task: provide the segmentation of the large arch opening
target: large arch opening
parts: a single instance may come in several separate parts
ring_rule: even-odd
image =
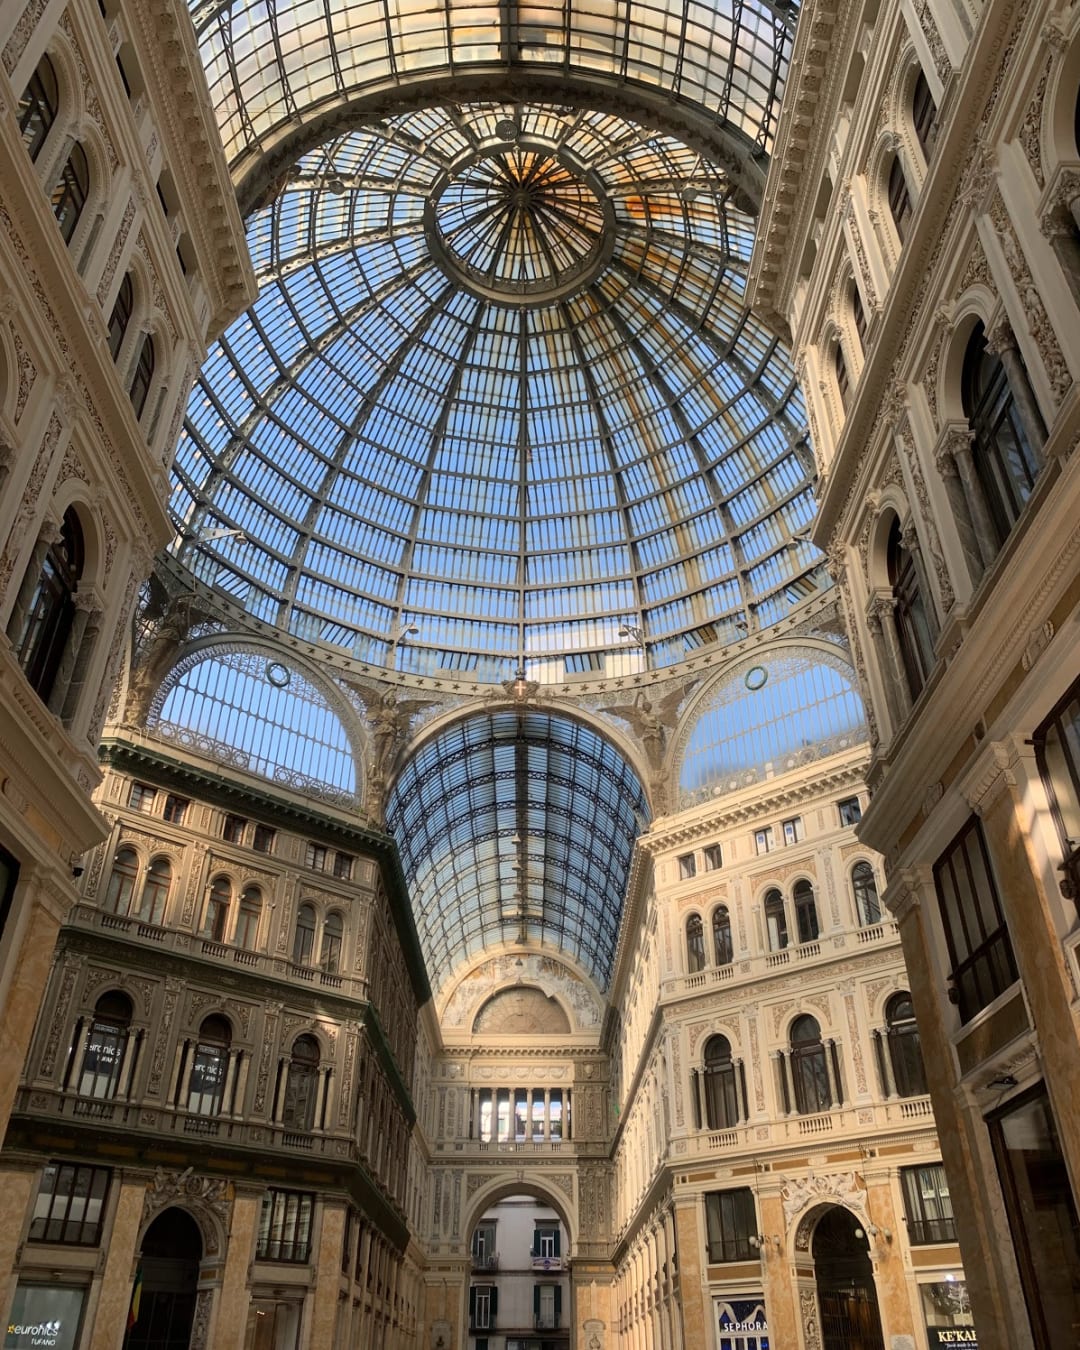
[[[812,1241],[823,1350],[885,1350],[873,1270],[865,1233],[852,1213],[839,1205],[827,1209],[816,1225]]]
[[[203,1255],[203,1241],[198,1225],[189,1213],[176,1207],[169,1207],[156,1217],[148,1228],[142,1242],[136,1293],[132,1301],[131,1321],[124,1343],[124,1350],[188,1350],[196,1306],[199,1265]]]

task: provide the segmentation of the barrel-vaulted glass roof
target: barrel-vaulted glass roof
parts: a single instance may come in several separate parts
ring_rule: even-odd
[[[283,145],[291,156],[325,138],[328,128],[341,128],[358,107],[393,107],[443,81],[451,98],[466,98],[478,79],[513,81],[518,96],[531,78],[545,79],[553,92],[570,81],[620,99],[624,107],[652,96],[664,104],[701,109],[712,123],[727,130],[734,151],[770,151],[798,7],[795,0],[588,0],[569,5],[549,0],[290,0],[191,0],[191,11],[227,156],[241,178],[248,164],[271,159]]]
[[[339,136],[300,159],[272,201],[249,217],[249,241],[261,286],[258,302],[214,345],[193,393],[173,472],[177,551],[205,579],[231,592],[256,617],[362,661],[423,673],[556,682],[579,672],[624,673],[672,664],[703,645],[731,643],[778,620],[827,580],[806,532],[814,510],[802,407],[788,355],[746,309],[742,292],[755,221],[737,206],[729,175],[677,139],[620,116],[569,105],[478,103],[415,109]]]
[[[624,759],[595,731],[569,719],[520,707],[459,721],[421,746],[399,775],[388,805],[387,822],[398,843],[432,985],[439,988],[455,967],[495,943],[561,950],[589,971],[602,991],[611,977],[634,840],[648,825],[648,807],[642,785]]]

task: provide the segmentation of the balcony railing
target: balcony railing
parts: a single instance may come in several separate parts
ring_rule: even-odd
[[[686,1156],[697,1158],[725,1152],[752,1151],[770,1143],[779,1144],[795,1139],[832,1134],[837,1136],[856,1135],[861,1131],[914,1121],[933,1122],[931,1099],[926,1095],[908,1098],[891,1098],[868,1104],[850,1105],[806,1116],[793,1115],[762,1122],[743,1123],[731,1129],[694,1131],[686,1140]]]
[[[560,1271],[562,1268],[562,1257],[553,1255],[545,1256],[533,1254],[531,1260],[533,1271]]]
[[[472,1270],[478,1272],[490,1272],[497,1271],[499,1267],[499,1258],[497,1253],[481,1255],[473,1252],[472,1257]]]
[[[193,956],[220,965],[243,968],[259,974],[340,991],[348,997],[363,999],[367,997],[367,981],[349,975],[295,963],[285,957],[234,947],[216,940],[206,934],[148,924],[136,916],[112,914],[87,903],[77,903],[72,910],[68,921],[81,928],[122,934],[134,943]]]

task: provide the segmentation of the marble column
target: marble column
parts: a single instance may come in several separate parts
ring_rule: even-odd
[[[38,585],[49,549],[60,537],[60,527],[58,523],[50,522],[45,524],[33,550],[17,594],[9,619],[6,631],[11,642],[17,645],[21,640],[32,600]]]
[[[974,433],[968,428],[955,427],[950,429],[947,447],[954,459],[968,507],[977,545],[984,569],[994,560],[999,548],[997,533],[974,461],[973,449]]]
[[[987,338],[988,349],[998,355],[1005,372],[1014,403],[1035,462],[1040,469],[1045,461],[1042,451],[1046,440],[1046,428],[1024,363],[1020,353],[1015,335],[1009,323],[1001,323]]]

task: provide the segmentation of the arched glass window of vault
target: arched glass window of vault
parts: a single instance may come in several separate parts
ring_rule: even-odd
[[[705,704],[687,738],[681,761],[680,794],[683,806],[783,773],[796,765],[846,748],[866,739],[863,705],[855,686],[853,670],[838,656],[819,650],[793,649],[788,653],[743,661],[721,682]]]
[[[649,810],[641,782],[612,745],[584,724],[532,710],[508,709],[462,720],[424,743],[403,768],[388,801],[387,824],[397,841],[431,982],[437,988],[457,965],[492,944],[541,945],[567,954],[585,967],[603,990],[610,978],[633,847],[637,834],[648,826]]]
[[[235,647],[216,647],[199,650],[178,663],[165,681],[152,706],[149,726],[155,735],[172,740],[200,754],[265,777],[305,794],[349,804],[355,800],[357,785],[356,764],[346,727],[324,692],[294,668],[261,650]]]

